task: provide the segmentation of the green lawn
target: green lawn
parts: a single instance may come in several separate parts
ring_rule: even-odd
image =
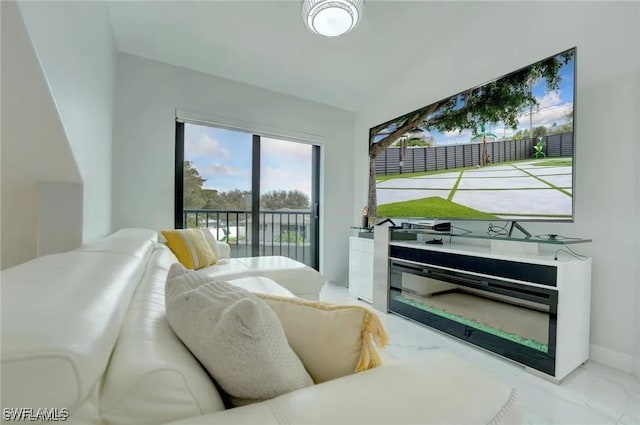
[[[485,213],[436,196],[401,202],[386,204],[378,206],[377,211],[379,217],[455,217],[461,219],[479,219],[490,220],[498,218],[491,214]]]
[[[563,158],[559,159],[551,159],[538,162],[532,163],[532,165],[537,166],[548,166],[552,167],[565,166],[572,166],[572,160],[570,159]]]
[[[410,173],[398,173],[383,175],[376,175],[376,182],[380,182],[398,178],[407,178],[423,176],[429,176],[438,174],[451,173],[458,172],[467,169],[473,169],[473,167],[460,167],[456,168],[452,168],[439,170],[429,171],[422,171]]]

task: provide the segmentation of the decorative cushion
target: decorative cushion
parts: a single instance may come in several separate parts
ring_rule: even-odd
[[[160,233],[166,238],[169,247],[184,266],[190,269],[200,269],[216,263],[217,259],[208,242],[206,241],[205,236],[201,229],[196,228],[190,229],[164,230]]]
[[[276,314],[261,300],[249,292],[225,282],[212,280],[203,274],[188,271],[177,262],[170,268],[165,288],[167,318],[173,330],[221,387],[231,398],[231,403],[237,406],[268,399],[314,384],[298,357],[288,344],[285,334]]]
[[[328,303],[309,301],[296,298],[256,294],[271,307],[280,320],[290,345],[299,357],[316,384],[375,367],[382,363],[375,346],[383,348],[387,343],[388,337],[377,315],[363,307],[351,305],[336,305]]]
[[[216,258],[216,259],[220,259],[222,257],[221,254],[217,239],[212,229],[204,227],[201,229],[204,235],[206,240],[210,246]]]

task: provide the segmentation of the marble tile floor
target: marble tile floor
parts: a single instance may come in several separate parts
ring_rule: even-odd
[[[390,354],[400,360],[419,355],[420,351],[438,349],[448,349],[461,357],[490,371],[517,389],[525,409],[524,423],[528,425],[601,425],[640,425],[640,379],[632,375],[590,361],[573,372],[557,385],[526,372],[523,367],[418,324],[395,315],[378,313],[390,338],[390,343],[386,350]],[[358,304],[372,308],[368,303],[350,298],[345,287],[327,283],[320,294],[320,299],[325,302]]]

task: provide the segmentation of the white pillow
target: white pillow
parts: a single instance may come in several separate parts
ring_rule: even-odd
[[[236,406],[267,399],[314,384],[300,360],[288,344],[284,331],[277,316],[266,303],[244,289],[235,287],[226,282],[216,281],[207,276],[187,269],[177,263],[170,268],[165,288],[167,318],[174,331],[225,392],[231,396],[231,402]]]
[[[206,241],[208,242],[217,259],[221,259],[221,254],[219,245],[215,235],[212,229],[205,227],[200,228],[203,232],[205,236]]]

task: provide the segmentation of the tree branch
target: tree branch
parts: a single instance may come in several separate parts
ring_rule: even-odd
[[[372,133],[370,140],[370,158],[374,158],[391,145],[399,138],[406,133],[414,129],[422,123],[423,123],[427,116],[439,109],[442,103],[438,102],[431,105],[425,110],[418,114],[413,118],[409,120],[403,125],[392,132],[387,136],[378,142],[373,144],[373,139],[377,133]]]

